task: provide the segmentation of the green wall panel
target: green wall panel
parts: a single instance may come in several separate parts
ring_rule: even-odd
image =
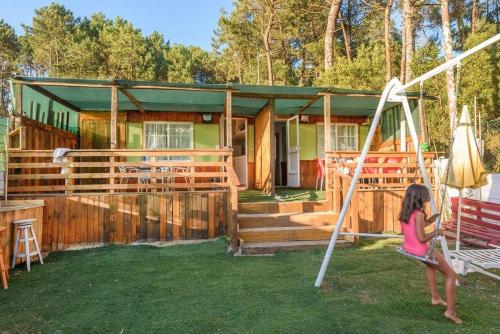
[[[300,160],[312,160],[316,159],[317,155],[317,128],[316,124],[300,124],[299,130],[300,132]]]
[[[22,107],[23,115],[27,117],[38,121],[42,123],[51,125],[57,128],[74,133],[78,133],[78,125],[79,115],[78,113],[43,95],[23,84],[22,97]]]
[[[358,129],[359,129],[358,139],[359,137],[358,146],[358,150],[362,150],[364,144],[366,140],[369,130],[369,126],[367,125],[360,125]]]
[[[248,132],[247,136],[248,144],[248,161],[250,162],[254,162],[255,150],[255,134],[254,125],[252,124],[250,125],[248,125]]]
[[[219,145],[219,124],[194,124],[194,149],[216,149]],[[217,157],[201,156],[196,157],[196,161],[217,161]]]
[[[142,123],[126,123],[126,149],[139,149],[143,148],[143,128]],[[139,157],[128,157],[126,161],[139,161],[142,159]]]

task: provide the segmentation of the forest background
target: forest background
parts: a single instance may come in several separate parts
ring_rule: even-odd
[[[31,23],[23,25],[24,34],[16,34],[16,30],[0,18],[0,109],[8,113],[10,104],[9,78],[13,73],[29,76],[107,79],[119,79],[197,83],[228,83],[303,86],[326,86],[342,88],[382,90],[389,79],[396,76],[404,83],[500,32],[500,0],[235,0],[231,11],[222,10],[212,38],[212,50],[205,50],[197,46],[170,43],[167,36],[157,32],[146,35],[131,22],[118,17],[112,19],[99,12],[87,17],[77,17],[61,4],[53,3],[35,10]],[[490,171],[500,172],[500,110],[499,105],[500,77],[499,64],[500,48],[496,45],[478,53],[464,61],[458,69],[437,76],[423,83],[423,91],[437,99],[425,101],[431,146],[445,151],[450,135],[450,122],[466,103],[471,111],[475,106],[482,119],[482,135],[485,140],[485,160]]]

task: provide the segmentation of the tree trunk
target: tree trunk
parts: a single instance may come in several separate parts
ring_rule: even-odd
[[[400,71],[400,81],[401,83],[405,83],[406,63],[406,32],[405,25],[403,22],[402,31],[402,43],[401,52]]]
[[[338,15],[341,20],[340,22],[344,40],[345,48],[346,55],[349,63],[352,61],[351,54],[351,41],[348,33],[346,28],[344,20],[342,20],[342,16],[340,10],[338,14]]]
[[[263,36],[264,47],[266,52],[266,57],[268,77],[268,85],[271,86],[273,85],[273,64],[271,51],[270,44],[270,40],[269,42],[270,36],[271,24],[272,20],[270,19],[267,26]]]
[[[302,43],[301,52],[301,58],[300,77],[299,86],[305,86],[306,84],[307,79],[306,78],[306,51],[304,46]]]
[[[477,28],[477,23],[479,16],[478,5],[477,0],[473,0],[472,6],[472,10],[471,27],[471,32],[474,33],[476,32]]]
[[[333,64],[333,46],[335,27],[336,20],[340,9],[341,0],[332,0],[327,22],[327,26],[325,34],[324,54],[325,60],[325,71],[331,68]]]
[[[392,63],[391,40],[391,11],[393,0],[387,0],[384,16],[385,38],[385,42],[386,64],[386,82],[390,81],[392,76],[391,71]]]
[[[406,46],[405,57],[405,72],[404,83],[410,82],[412,75],[411,64],[413,56],[414,50],[414,37],[415,33],[414,28],[414,8],[412,0],[405,0],[403,4],[404,10],[404,14],[405,36],[406,41],[405,46]]]
[[[448,0],[441,0],[442,33],[443,37],[443,43],[445,56],[445,60],[447,61],[453,58],[452,51],[452,41],[450,29],[449,9],[449,5]],[[448,69],[446,72],[446,78],[447,100],[448,109],[450,116],[450,127],[453,132],[454,126],[454,122],[456,118],[457,112],[457,104],[455,92],[455,85],[453,73],[453,69]]]
[[[271,51],[270,40],[270,36],[273,22],[274,14],[274,3],[275,2],[271,1],[266,9],[265,9],[267,16],[265,19],[267,19],[264,30],[262,33],[263,42],[266,55],[267,68],[268,78],[268,86],[272,86],[274,82],[273,73],[273,61]]]

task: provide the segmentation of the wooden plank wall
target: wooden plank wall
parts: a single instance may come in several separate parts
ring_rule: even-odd
[[[255,188],[261,190],[268,192],[271,192],[272,187],[271,173],[275,166],[271,166],[272,155],[271,138],[272,131],[271,126],[272,108],[270,103],[259,112],[255,118]]]
[[[42,198],[46,204],[44,210],[42,247],[43,251],[59,251],[72,247],[95,245],[118,244],[126,244],[134,242],[143,242],[204,239],[227,235],[227,210],[228,192],[192,192],[125,194],[121,195],[105,194],[65,196],[47,196]]]
[[[359,226],[360,232],[374,233],[387,232],[392,232],[401,233],[401,228],[399,218],[399,214],[404,196],[405,190],[401,189],[399,190],[385,190],[381,191],[373,190],[358,190],[358,208]],[[437,198],[435,193],[434,196],[439,203],[439,198]],[[430,210],[426,213],[430,216]]]
[[[38,242],[40,246],[42,245],[43,235],[43,230],[42,226],[43,218],[43,206],[19,210],[15,210],[3,212],[0,212],[0,226],[5,226],[9,228],[6,231],[0,234],[0,247],[3,247],[4,261],[8,269],[10,267],[12,259],[12,254],[15,243],[15,226],[11,224],[13,220],[35,218],[36,222],[34,226]],[[25,247],[21,246],[19,250],[23,251]],[[20,263],[20,260],[16,261]]]
[[[80,132],[80,149],[110,149],[110,112],[81,112],[79,124]],[[126,138],[125,133],[125,127],[126,113],[118,113],[117,125],[118,130],[117,135],[118,141],[116,146],[120,149],[125,148],[125,142]]]
[[[26,146],[22,149],[31,150],[39,150],[54,149],[59,147],[63,147],[75,149],[78,145],[78,137],[70,132],[64,131],[49,125],[41,123],[23,116],[21,119],[21,126],[25,127],[26,129],[24,141]]]

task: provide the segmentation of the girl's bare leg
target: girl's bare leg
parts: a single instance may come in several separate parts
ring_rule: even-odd
[[[431,296],[431,301],[432,305],[440,305],[447,306],[446,302],[440,297],[438,291],[437,292],[436,277],[436,269],[433,265],[426,264],[426,273],[428,286]]]
[[[456,312],[456,288],[455,284],[457,277],[456,273],[454,271],[448,264],[442,255],[442,254],[435,250],[433,250],[433,254],[434,258],[439,262],[437,268],[445,277],[445,287],[447,302],[447,309],[444,315],[449,319],[458,324],[462,323],[462,320],[457,317]]]

